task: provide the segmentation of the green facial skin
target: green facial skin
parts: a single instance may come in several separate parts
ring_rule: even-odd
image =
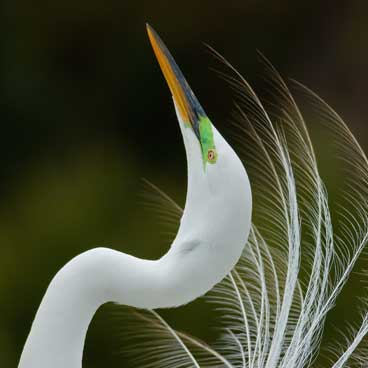
[[[217,160],[217,154],[215,145],[213,135],[212,125],[210,121],[207,117],[200,116],[199,121],[200,142],[201,146],[203,163],[205,169],[207,163],[211,164],[215,164]]]
[[[215,164],[217,160],[217,153],[214,141],[213,135],[212,124],[207,116],[200,116],[197,122],[199,130],[201,151],[202,153],[203,166],[205,171],[207,163],[211,164]],[[192,123],[188,122],[184,122],[185,127],[188,128],[193,129]]]

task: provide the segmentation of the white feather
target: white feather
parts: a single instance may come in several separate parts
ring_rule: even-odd
[[[336,224],[333,222],[326,189],[319,173],[316,156],[304,119],[287,85],[268,61],[263,58],[274,100],[272,117],[248,82],[225,60],[217,52],[213,52],[234,74],[225,77],[238,95],[236,124],[238,131],[236,138],[240,145],[239,151],[244,154],[253,189],[255,223],[252,227],[247,245],[238,264],[223,282],[217,285],[208,297],[222,315],[223,334],[212,349],[200,341],[181,333],[176,333],[154,311],[153,318],[143,319],[155,327],[156,336],[151,335],[151,330],[129,329],[128,334],[150,340],[149,348],[162,357],[145,365],[142,360],[140,367],[183,367],[187,366],[249,368],[307,368],[318,357],[327,313],[333,308],[367,242],[368,236],[368,160],[358,142],[342,119],[318,95],[296,82],[292,82],[307,98],[338,148],[337,156],[346,170],[346,184],[343,189]],[[352,362],[363,367],[368,361],[368,349],[361,344],[368,333],[368,304],[366,300],[361,326],[354,330],[344,349],[344,341],[340,342],[333,368],[341,368]],[[170,197],[152,185],[161,200],[157,202],[169,217],[175,213],[177,222],[181,210]],[[139,356],[144,346],[139,345]],[[192,357],[187,351],[193,351]]]

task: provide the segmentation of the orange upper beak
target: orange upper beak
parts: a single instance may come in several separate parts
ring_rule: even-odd
[[[150,41],[164,76],[167,82],[175,102],[175,103],[184,122],[192,127],[199,140],[200,138],[199,131],[199,127],[198,125],[200,117],[204,117],[207,116],[189,86],[174,59],[161,39],[152,27],[147,24],[147,30]]]

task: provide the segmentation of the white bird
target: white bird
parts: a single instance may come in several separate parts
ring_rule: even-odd
[[[144,260],[114,250],[103,248],[92,249],[74,258],[61,269],[52,280],[43,298],[34,320],[20,359],[18,368],[80,368],[87,329],[97,309],[103,304],[110,301],[140,308],[150,308],[175,307],[189,302],[205,293],[226,276],[238,261],[248,237],[251,223],[251,192],[247,174],[238,156],[212,124],[188,85],[171,55],[153,29],[147,25],[150,41],[172,93],[186,152],[188,176],[186,203],[177,235],[168,252],[159,260]]]

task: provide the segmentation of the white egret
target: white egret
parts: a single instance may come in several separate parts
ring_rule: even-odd
[[[342,190],[341,211],[332,215],[327,198],[327,191],[319,173],[316,157],[304,119],[287,85],[268,62],[269,83],[279,103],[272,103],[273,116],[265,107],[262,101],[246,81],[229,63],[222,59],[236,75],[228,80],[240,96],[236,112],[242,153],[248,153],[247,168],[252,180],[255,223],[250,227],[252,200],[247,175],[237,156],[209,121],[165,46],[152,29],[148,28],[152,45],[172,93],[188,159],[188,183],[186,203],[183,211],[168,197],[158,190],[158,205],[170,206],[171,219],[176,213],[180,228],[168,253],[158,261],[143,260],[108,249],[95,249],[76,257],[59,272],[51,283],[38,311],[21,358],[20,368],[80,367],[84,342],[88,326],[98,306],[108,301],[150,309],[184,304],[203,294],[228,274],[213,290],[212,299],[224,314],[224,334],[213,347],[193,337],[174,330],[154,311],[130,313],[122,327],[129,341],[124,346],[133,354],[138,367],[180,368],[207,367],[248,368],[308,368],[319,355],[326,317],[335,304],[368,240],[368,160],[360,145],[338,114],[311,91],[297,83],[317,112],[318,121],[323,121],[338,149],[341,165],[347,170],[346,185]],[[368,333],[368,317],[367,300],[363,299],[361,324],[355,329],[351,328],[349,338],[327,348],[335,354],[330,367],[367,367],[368,353],[364,340]],[[249,233],[248,245],[242,250]],[[233,269],[241,253],[240,261]]]
[[[175,307],[189,302],[205,293],[225,277],[238,261],[248,237],[251,221],[251,191],[246,171],[237,155],[212,124],[194,95],[169,52],[153,29],[148,26],[148,34],[155,53],[171,91],[186,151],[188,176],[186,203],[177,235],[168,252],[158,260],[146,260],[105,248],[99,248],[88,251],[76,257],[63,267],[52,280],[39,307],[20,359],[19,368],[81,368],[85,337],[92,317],[100,306],[109,301],[141,308]]]

